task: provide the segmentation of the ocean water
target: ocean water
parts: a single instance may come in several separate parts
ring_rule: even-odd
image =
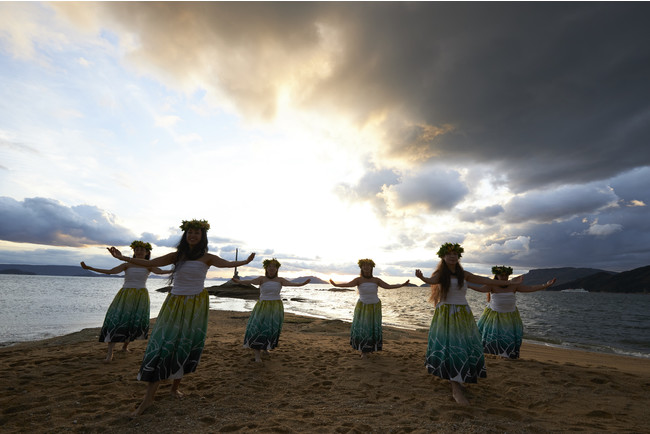
[[[650,294],[583,293],[545,292],[517,294],[518,307],[524,324],[524,339],[535,343],[600,352],[650,358]],[[106,310],[122,284],[122,278],[0,275],[0,346],[58,336],[88,328],[101,327]],[[333,290],[331,285],[310,285],[302,287],[286,287],[282,291],[286,312],[322,318],[350,321],[358,295],[354,290]],[[384,325],[412,329],[428,329],[433,313],[433,305],[427,302],[429,287],[405,287],[391,290],[379,289]],[[210,309],[247,312],[252,310],[255,301],[210,296]],[[151,302],[151,316],[155,318],[167,294],[154,291],[166,285],[166,279],[149,278],[148,285]],[[467,299],[477,320],[485,305],[485,295],[469,290]],[[206,286],[217,285],[223,282],[207,279]]]

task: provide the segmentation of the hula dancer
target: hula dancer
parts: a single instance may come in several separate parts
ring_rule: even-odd
[[[255,362],[261,362],[261,351],[267,353],[278,345],[284,319],[284,310],[280,292],[283,286],[292,286],[297,287],[307,285],[312,279],[308,279],[302,283],[294,283],[278,276],[278,271],[281,265],[276,258],[263,260],[265,275],[249,280],[241,280],[234,276],[232,281],[259,285],[260,299],[255,305],[247,324],[244,340],[244,348],[250,348],[254,350]]]
[[[486,369],[480,335],[470,308],[466,299],[467,282],[485,285],[493,283],[491,279],[477,276],[463,269],[459,262],[464,250],[460,244],[444,243],[436,253],[441,260],[431,278],[424,277],[421,270],[416,270],[415,275],[423,281],[430,284],[432,290],[430,300],[436,304],[429,332],[425,365],[430,373],[451,382],[452,395],[459,404],[470,405],[464,393],[463,383],[477,383],[479,377],[486,378]],[[514,285],[518,283],[505,281],[505,285]]]
[[[162,270],[156,267],[144,267],[127,263],[123,263],[111,269],[100,269],[89,266],[83,262],[79,263],[83,269],[105,274],[118,274],[124,271],[124,283],[107,310],[98,341],[108,343],[108,351],[104,361],[108,363],[113,360],[113,352],[115,344],[119,342],[123,342],[122,351],[129,351],[128,346],[131,341],[138,339],[144,339],[148,337],[150,317],[150,302],[146,282],[151,272],[158,274],[169,274],[171,270]],[[130,245],[134,253],[133,258],[149,259],[152,249],[151,244],[135,240]]]
[[[351,330],[350,345],[361,353],[361,358],[367,358],[369,353],[382,350],[383,345],[381,301],[378,297],[378,286],[388,290],[402,287],[408,284],[409,280],[401,284],[390,285],[379,278],[373,276],[373,271],[375,264],[372,259],[360,259],[358,263],[360,270],[360,276],[347,283],[336,283],[330,279],[330,283],[336,287],[358,287],[359,298],[355,306]]]
[[[516,292],[532,292],[546,289],[555,283],[556,279],[551,280],[544,284],[531,286],[523,285],[506,287],[508,292],[494,292],[495,288],[499,288],[502,282],[508,280],[513,271],[512,267],[500,266],[493,266],[492,271],[495,281],[481,290],[488,289],[487,298],[488,303],[477,323],[482,339],[484,353],[496,355],[508,359],[518,359],[523,336],[523,324],[518,310],[516,306]]]
[[[149,382],[144,399],[132,415],[137,417],[153,404],[155,393],[161,380],[173,379],[171,395],[180,398],[184,395],[178,389],[183,376],[196,370],[202,353],[206,337],[209,305],[207,292],[203,286],[209,267],[235,267],[247,264],[254,259],[254,252],[244,261],[229,261],[208,253],[207,231],[211,227],[206,220],[182,221],[183,234],[175,252],[150,260],[126,258],[114,246],[108,249],[113,256],[129,263],[144,266],[163,266],[173,264],[171,280],[174,284],[161,309],[151,334],[137,379]]]

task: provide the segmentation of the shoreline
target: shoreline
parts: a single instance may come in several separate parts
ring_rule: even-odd
[[[197,371],[185,376],[180,388],[186,395],[181,401],[170,397],[170,381],[162,382],[153,406],[137,419],[127,417],[143,396],[147,385],[135,379],[147,341],[134,341],[128,353],[117,351],[111,364],[102,363],[107,345],[97,341],[99,328],[86,329],[72,334],[0,348],[0,366],[8,373],[2,383],[0,422],[3,432],[143,432],[147,433],[248,431],[317,432],[486,432],[631,431],[647,431],[647,403],[650,396],[650,359],[602,354],[524,343],[519,360],[504,360],[486,356],[488,378],[466,385],[471,407],[458,406],[451,397],[449,383],[425,372],[424,363],[428,332],[384,327],[384,350],[363,361],[349,346],[349,322],[286,314],[280,344],[260,365],[252,362],[252,352],[241,347],[249,313],[211,310],[205,348]]]

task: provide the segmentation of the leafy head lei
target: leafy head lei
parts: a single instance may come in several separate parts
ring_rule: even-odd
[[[443,244],[440,248],[437,253],[437,257],[444,258],[445,255],[451,253],[451,252],[455,252],[458,254],[458,258],[461,258],[463,251],[464,253],[464,249],[460,244],[456,243],[452,243],[454,244],[448,242],[448,243]]]
[[[210,225],[207,220],[200,220],[192,219],[194,220],[186,221],[188,220],[183,220],[181,225],[180,227],[183,232],[187,231],[189,229],[201,229],[206,231],[210,229]]]
[[[275,268],[280,268],[281,266],[280,262],[275,258],[271,258],[273,259],[265,259],[263,262],[263,267],[265,270],[268,266],[272,265],[274,265],[277,267]]]
[[[369,265],[374,268],[375,266],[375,264],[373,260],[368,258],[364,259],[359,259],[358,261],[358,265],[360,268],[364,265]]]
[[[491,271],[495,276],[504,275],[511,275],[513,272],[513,268],[509,267],[503,265],[501,266],[496,266],[492,267]]]
[[[152,247],[150,243],[137,240],[134,240],[130,245],[131,248],[135,250],[136,248],[141,247],[147,250],[147,251],[151,251],[152,249]]]

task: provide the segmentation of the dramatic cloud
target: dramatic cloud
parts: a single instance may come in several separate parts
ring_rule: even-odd
[[[94,206],[84,205],[68,207],[52,199],[40,198],[28,198],[23,201],[19,201],[6,197],[0,197],[0,239],[13,242],[78,247],[95,244],[118,245],[128,245],[136,237],[132,232],[116,223],[113,215]]]
[[[258,209],[265,213],[266,223],[288,238],[316,237],[330,248],[347,224],[356,228],[344,237],[359,246],[379,239],[386,252],[403,257],[413,251],[434,250],[444,241],[463,242],[467,247],[466,260],[520,266],[600,266],[611,269],[647,263],[649,239],[650,131],[650,27],[646,23],[650,6],[641,2],[570,3],[344,2],[92,2],[0,3],[0,49],[5,63],[0,146],[10,157],[0,165],[0,183],[13,184],[1,194],[15,199],[43,194],[71,204],[97,193],[126,220],[136,220],[141,207],[151,214],[160,207],[203,210],[202,202],[176,190],[184,181],[170,176],[169,161],[212,177],[215,185],[224,186],[240,175],[250,183],[247,189],[221,189],[210,202],[258,204],[255,212],[229,213],[218,210],[228,231],[246,223],[236,234],[241,240],[211,238],[210,250],[231,254],[234,246],[250,246],[252,236],[285,252],[289,249],[255,227]],[[14,200],[3,198],[1,239],[71,246],[98,243],[128,243],[133,234],[118,225],[115,217],[92,206],[70,207],[45,199]],[[323,203],[332,216],[299,229],[294,222],[310,220],[295,212],[271,212],[277,201],[288,205]],[[144,233],[146,240],[172,249],[180,234],[172,230],[162,234]],[[53,163],[28,173],[27,155]],[[278,196],[259,194],[272,177]],[[36,194],[28,184],[45,185],[43,178],[52,182]],[[137,227],[160,233],[141,221]],[[20,225],[33,225],[34,232],[25,232]],[[262,163],[243,174],[249,163]],[[307,184],[313,190],[295,194]],[[297,241],[290,250],[305,248]],[[64,177],[74,177],[74,188]]]
[[[577,215],[591,214],[606,206],[615,206],[618,199],[613,190],[602,186],[594,185],[586,185],[584,186],[567,186],[552,190],[538,191],[515,197],[505,205],[505,220],[509,223],[517,223],[530,221],[549,222],[554,220],[570,218]]]
[[[609,177],[637,166],[650,164],[645,142],[650,130],[650,88],[646,82],[650,69],[647,44],[650,34],[645,18],[649,8],[644,4],[525,3],[511,4],[485,3],[263,3],[104,3],[83,4],[58,3],[53,6],[81,24],[95,23],[131,37],[121,40],[129,59],[141,69],[162,78],[174,78],[182,87],[207,89],[246,115],[261,118],[273,117],[282,96],[288,94],[302,107],[317,111],[327,107],[362,123],[375,119],[385,128],[387,153],[410,161],[435,159],[497,163],[508,172],[514,192],[550,184],[586,182]]]
[[[462,181],[460,173],[454,170],[448,170],[438,167],[433,167],[412,175],[402,177],[401,182],[388,188],[387,192],[396,209],[407,208],[412,206],[423,207],[428,213],[434,213],[440,211],[449,211],[467,195],[469,191]]]

